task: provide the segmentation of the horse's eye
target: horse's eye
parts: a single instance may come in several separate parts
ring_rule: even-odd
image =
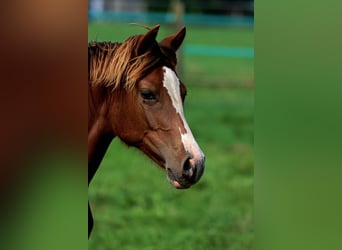
[[[147,89],[142,89],[141,91],[141,95],[144,100],[147,101],[152,101],[156,100],[156,96],[155,95],[151,90]]]

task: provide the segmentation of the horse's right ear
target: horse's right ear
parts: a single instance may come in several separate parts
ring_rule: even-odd
[[[136,51],[138,55],[140,55],[144,53],[150,49],[157,44],[156,39],[160,25],[158,24],[151,29],[144,35],[141,38],[138,42],[137,48]]]
[[[173,50],[173,51],[177,51],[181,45],[185,37],[186,33],[186,29],[184,26],[182,29],[175,34],[165,38],[161,41],[160,40],[159,45]]]

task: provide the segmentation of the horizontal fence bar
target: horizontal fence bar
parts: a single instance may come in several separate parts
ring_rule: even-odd
[[[173,24],[176,22],[176,18],[173,13],[157,12],[126,12],[104,11],[100,11],[88,10],[88,17],[89,21],[104,21],[127,22],[154,23],[169,24]],[[252,28],[254,25],[254,18],[246,16],[232,16],[220,15],[198,14],[194,14],[186,13],[183,18],[183,23],[186,24],[209,25],[223,26],[242,27],[248,27]]]
[[[237,58],[253,59],[254,57],[254,50],[253,48],[243,47],[222,47],[218,46],[196,45],[185,45],[183,51],[185,55],[204,56],[226,57]]]

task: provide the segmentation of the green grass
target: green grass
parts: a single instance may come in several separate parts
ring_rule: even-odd
[[[176,190],[167,182],[165,172],[153,164],[146,156],[134,149],[128,148],[118,140],[113,141],[89,189],[89,198],[94,211],[95,227],[89,242],[89,249],[200,249],[224,249],[237,250],[252,249],[254,236],[253,229],[253,116],[254,109],[253,88],[253,60],[225,58],[186,56],[184,60],[184,80],[188,87],[188,94],[185,105],[186,118],[199,144],[206,155],[206,169],[200,182],[188,190]],[[190,44],[202,44],[226,46],[253,46],[253,31],[222,28],[188,27],[186,42]],[[97,40],[106,40],[121,41],[131,34],[141,33],[141,28],[127,25],[89,24],[89,39],[94,39],[95,34],[98,34]],[[171,27],[161,28],[161,37],[171,33]]]

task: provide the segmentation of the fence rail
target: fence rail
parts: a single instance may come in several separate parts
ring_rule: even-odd
[[[189,44],[184,46],[184,50],[183,51],[185,55],[205,56],[224,57],[236,58],[253,59],[254,57],[254,48],[242,47],[227,47],[219,46],[197,45],[193,45]]]
[[[106,11],[102,11],[88,10],[88,17],[89,21],[102,21],[125,22],[155,23],[166,24],[174,24],[177,18],[174,13],[156,12],[124,12]],[[186,13],[182,18],[183,24],[202,25],[211,25],[222,26],[239,27],[243,27],[252,28],[254,25],[254,18],[247,16],[231,16],[221,15],[199,14],[194,14]]]

